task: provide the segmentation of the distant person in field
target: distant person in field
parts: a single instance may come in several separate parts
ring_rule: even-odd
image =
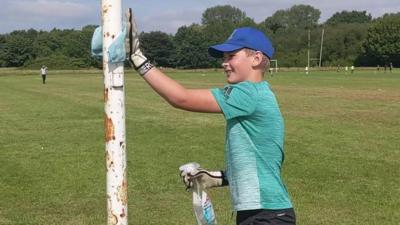
[[[351,66],[351,74],[355,73],[354,72],[355,67],[353,66]]]
[[[42,78],[42,82],[44,85],[46,81],[47,71],[48,68],[44,65],[43,64],[40,70],[40,71]]]
[[[378,73],[380,70],[380,65],[378,63],[377,68]]]
[[[214,113],[221,113],[226,121],[225,154],[225,169],[218,171],[208,171],[203,168],[188,174],[181,170],[181,176],[188,190],[193,187],[193,180],[197,179],[204,188],[229,186],[233,208],[237,212],[236,225],[294,225],[296,221],[293,206],[286,188],[281,177],[281,169],[284,158],[284,121],[278,103],[269,83],[264,80],[264,74],[269,68],[274,49],[269,39],[260,31],[254,28],[246,27],[235,29],[231,35],[224,43],[210,46],[207,52],[213,57],[223,59],[222,65],[228,84],[222,88],[204,89],[187,89],[153,66],[149,60],[142,53],[139,46],[139,35],[133,19],[130,28],[129,43],[130,60],[133,66],[146,82],[171,105],[177,108],[193,112]],[[202,160],[207,160],[206,154]]]
[[[389,69],[390,69],[390,73],[392,73],[393,66],[392,62],[390,62]]]

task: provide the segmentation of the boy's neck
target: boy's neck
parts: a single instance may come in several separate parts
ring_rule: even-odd
[[[255,83],[262,82],[264,80],[263,73],[261,71],[257,70],[253,70],[249,75],[247,79],[245,80],[248,81]]]

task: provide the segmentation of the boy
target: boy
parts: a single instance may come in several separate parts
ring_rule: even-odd
[[[267,82],[263,80],[263,75],[269,66],[269,62],[275,50],[266,36],[260,31],[248,27],[236,29],[225,43],[211,46],[208,51],[211,56],[224,59],[222,64],[229,84],[222,89],[187,89],[164,74],[152,65],[142,53],[139,47],[138,35],[135,23],[131,21],[129,34],[130,60],[134,67],[144,79],[154,90],[174,107],[190,111],[214,113],[222,113],[227,121],[225,153],[226,171],[207,171],[202,168],[188,175],[181,171],[181,175],[187,188],[191,188],[193,179],[198,179],[204,188],[216,187],[229,185],[234,209],[237,213],[236,224],[240,225],[265,224],[295,224],[295,214],[286,189],[281,179],[280,172],[284,156],[283,150],[284,134],[283,120],[276,100]]]
[[[40,70],[42,78],[42,83],[45,84],[46,77],[47,73],[47,67],[44,65],[43,64]]]

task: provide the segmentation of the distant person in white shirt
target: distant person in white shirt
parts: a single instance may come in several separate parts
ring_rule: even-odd
[[[45,83],[47,72],[47,67],[44,65],[43,64],[40,70],[41,71],[42,81],[44,85]]]

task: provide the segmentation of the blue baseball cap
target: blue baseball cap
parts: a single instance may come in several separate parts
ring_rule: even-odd
[[[230,52],[238,50],[243,48],[247,48],[262,52],[264,54],[270,59],[271,59],[275,51],[270,40],[268,38],[263,32],[257,29],[250,27],[244,27],[235,29],[228,39],[224,43],[211,46],[208,49],[208,53],[212,56],[216,58],[222,58],[225,52]]]

